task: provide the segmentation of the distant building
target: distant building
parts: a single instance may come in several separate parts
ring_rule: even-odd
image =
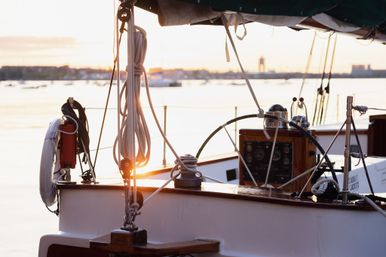
[[[265,59],[264,57],[260,57],[259,59],[258,66],[258,72],[261,73],[265,73],[266,71]]]
[[[356,75],[362,75],[366,74],[370,71],[371,71],[371,67],[369,71],[369,69],[367,69],[365,65],[361,64],[357,65],[352,65],[352,67],[351,74]],[[370,67],[370,65],[367,66]]]
[[[52,66],[2,66],[0,70],[0,80],[69,80],[82,79],[86,80],[97,79],[109,79],[111,75],[111,71],[107,70],[99,69],[92,69],[88,68],[78,69],[71,68],[68,66],[58,66],[60,67]]]
[[[371,65],[366,65],[360,64],[358,65],[352,65],[351,75],[354,77],[360,77],[364,78],[375,77],[385,77],[386,75],[386,70],[379,70],[373,69],[372,70]]]

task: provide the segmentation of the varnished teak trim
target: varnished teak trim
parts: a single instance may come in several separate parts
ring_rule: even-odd
[[[160,192],[171,194],[181,194],[205,197],[226,198],[224,199],[244,200],[254,202],[260,202],[290,206],[300,207],[332,209],[351,210],[362,210],[366,211],[373,210],[373,208],[367,205],[357,204],[350,204],[344,205],[340,203],[315,202],[305,199],[296,199],[292,197],[288,193],[270,194],[269,191],[265,192],[261,189],[235,185],[221,184],[203,183],[201,189],[184,189],[169,187],[164,189]],[[78,184],[76,185],[58,185],[59,190],[112,190],[123,191],[123,185],[101,185],[103,184],[91,185]],[[153,192],[158,189],[159,185],[161,185],[163,181],[154,181],[158,185],[151,185],[148,180],[144,181],[138,179],[137,184],[140,191],[145,192]],[[250,190],[251,193],[242,193]],[[381,206],[385,209],[385,206]]]
[[[122,230],[115,230],[109,235],[92,240],[91,239],[90,246],[91,249],[97,249],[111,253],[121,253],[128,254],[131,256],[166,256],[173,255],[171,256],[199,253],[213,253],[219,251],[219,242],[214,240],[202,240],[198,239],[189,241],[164,243],[160,244],[153,244],[145,242],[138,244],[135,243],[136,232],[130,232]],[[140,233],[147,233],[143,229]]]
[[[314,132],[315,136],[335,136],[335,135],[337,132],[337,130],[317,130]],[[367,129],[365,130],[357,130],[357,134],[360,135],[368,135],[369,133]],[[345,131],[343,130],[341,131],[340,131],[339,135],[345,135]]]
[[[345,205],[338,203],[334,203],[314,202],[310,200],[301,200],[293,198],[287,193],[279,193],[273,194],[268,191],[261,190],[261,189],[244,186],[224,184],[203,183],[201,189],[185,189],[175,188],[170,185],[162,190],[163,193],[193,195],[206,197],[224,198],[228,199],[243,200],[254,202],[261,202],[273,204],[314,208],[340,209],[343,210],[362,210],[366,211],[373,210],[370,206],[359,204],[351,204]],[[101,184],[58,184],[58,189],[63,190],[115,190],[123,191],[123,184],[110,185],[99,183]],[[143,192],[153,192],[159,188],[163,183],[165,181],[157,180],[150,181],[143,179],[139,179],[137,183],[139,190]],[[221,159],[212,159],[203,163],[209,164],[238,158],[230,155]],[[160,169],[153,172],[158,173],[166,172],[170,169]],[[381,206],[385,209],[385,206]]]

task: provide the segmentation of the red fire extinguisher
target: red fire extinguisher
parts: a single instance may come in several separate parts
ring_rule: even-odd
[[[69,121],[65,121],[64,124],[60,125],[60,139],[59,143],[60,155],[60,165],[61,169],[75,168],[76,164],[76,150],[77,144],[76,142],[77,138],[76,127],[73,123]]]

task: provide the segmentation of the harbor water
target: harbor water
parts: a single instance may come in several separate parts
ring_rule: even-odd
[[[108,81],[0,81],[0,197],[0,256],[13,257],[28,257],[37,256],[40,235],[57,232],[58,218],[47,210],[40,199],[39,190],[39,172],[41,152],[45,134],[49,123],[62,116],[61,107],[68,97],[73,97],[85,107],[89,122],[91,155],[94,159],[108,88]],[[152,97],[160,122],[164,123],[164,113],[166,109],[166,132],[172,144],[180,155],[189,153],[195,155],[200,146],[208,135],[219,126],[234,117],[258,112],[244,82],[239,80],[182,81],[182,87],[170,88],[151,88]],[[346,97],[352,95],[356,104],[376,108],[386,108],[385,93],[386,79],[336,79],[331,81],[331,89],[325,123],[340,123],[344,121]],[[260,104],[265,111],[274,104],[280,104],[290,110],[293,97],[298,97],[302,80],[291,79],[289,80],[253,80],[252,84]],[[117,133],[116,108],[116,86],[113,86],[101,147],[96,166],[97,179],[110,179],[119,178],[119,173],[113,160],[113,151],[112,146]],[[149,167],[161,166],[163,158],[163,141],[152,118],[146,96],[145,89],[141,91],[141,100],[152,138],[152,158]],[[233,147],[225,132],[221,130],[203,151],[202,156],[208,156],[232,151]],[[307,80],[302,95],[312,117],[317,89],[320,85],[320,80]],[[237,129],[242,128],[262,128],[263,121],[258,119],[249,119],[229,126],[228,131],[237,139]],[[378,111],[370,111],[364,115],[355,114],[355,119],[367,120],[368,116],[386,112]],[[170,150],[166,150],[166,163],[173,163],[174,159]],[[74,178],[78,179],[80,172],[78,168],[71,173]]]

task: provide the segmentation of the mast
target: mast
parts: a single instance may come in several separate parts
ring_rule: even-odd
[[[132,232],[138,229],[134,222],[135,218],[138,214],[139,204],[138,205],[136,182],[136,167],[137,163],[136,152],[136,133],[138,109],[140,109],[137,104],[138,100],[136,96],[136,81],[135,76],[141,76],[142,71],[136,73],[135,54],[135,36],[134,13],[134,2],[131,0],[120,0],[121,3],[117,12],[116,36],[117,52],[117,67],[118,73],[117,80],[118,126],[118,134],[114,149],[117,145],[117,155],[115,158],[122,176],[124,184],[125,208],[125,214],[124,223],[122,229]],[[117,32],[123,33],[125,26],[127,33],[127,65],[126,67],[127,77],[126,81],[121,87],[120,82],[119,56],[120,52],[120,34]],[[120,20],[121,26],[118,25]]]
[[[128,139],[129,151],[128,153],[129,159],[132,165],[132,170],[131,171],[133,179],[133,187],[131,191],[130,200],[133,196],[133,204],[136,205],[137,203],[136,176],[136,148],[135,131],[136,117],[135,115],[137,111],[136,109],[136,105],[134,89],[135,85],[134,78],[134,54],[135,49],[134,42],[134,7],[134,3],[131,3],[130,13],[128,22],[127,45],[127,84],[127,99],[128,117],[126,121],[126,126],[128,127],[129,137]]]

